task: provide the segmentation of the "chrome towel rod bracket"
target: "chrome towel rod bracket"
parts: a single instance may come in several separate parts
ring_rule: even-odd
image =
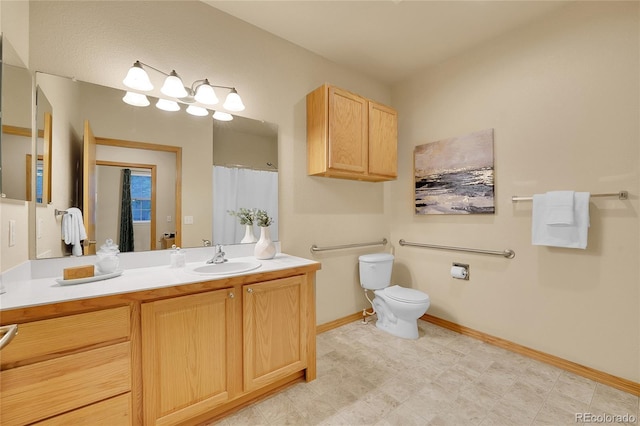
[[[312,254],[313,253],[324,251],[344,249],[360,247],[372,246],[379,245],[386,245],[388,241],[385,237],[380,241],[376,242],[360,243],[340,245],[324,247],[319,247],[315,244],[311,246],[310,250]]]
[[[59,216],[67,214],[67,211],[62,210],[54,209],[54,214],[55,216]]]
[[[515,256],[515,252],[510,249],[506,249],[502,251],[498,251],[479,249],[457,247],[428,244],[416,243],[412,242],[408,242],[401,238],[399,241],[400,246],[409,246],[438,249],[454,251],[467,252],[500,256],[502,256],[509,259],[513,259]]]

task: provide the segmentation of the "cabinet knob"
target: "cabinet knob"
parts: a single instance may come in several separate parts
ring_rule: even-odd
[[[235,297],[234,293],[232,292],[229,293],[229,298],[232,299]]]
[[[253,289],[252,288],[248,288],[247,291],[249,293],[253,293]]]

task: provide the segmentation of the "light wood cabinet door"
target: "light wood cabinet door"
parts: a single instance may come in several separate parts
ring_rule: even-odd
[[[305,276],[295,276],[243,287],[243,326],[244,390],[249,391],[271,383],[292,373],[307,368],[308,305],[307,307],[308,285]]]
[[[178,424],[198,415],[205,413],[230,399],[229,385],[234,370],[233,339],[237,339],[234,316],[235,296],[231,288],[204,293],[189,295],[142,304],[142,349],[144,414],[145,424],[162,425]]]
[[[384,177],[393,178],[397,178],[397,112],[393,109],[383,105],[372,102],[369,102],[369,145],[368,160],[369,158],[368,170],[370,175],[376,175]]]
[[[329,137],[328,152],[328,168],[362,174],[367,173],[368,151],[368,128],[367,124],[368,104],[366,99],[336,87],[329,87],[329,114],[328,133]]]
[[[369,181],[385,181],[397,178],[397,112],[393,109],[342,89],[326,84],[308,94],[306,99],[307,115],[307,169],[309,175]]]

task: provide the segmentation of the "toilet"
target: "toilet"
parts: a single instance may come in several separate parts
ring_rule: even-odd
[[[409,339],[418,339],[418,333],[417,320],[429,309],[430,301],[428,294],[418,290],[390,284],[394,256],[387,253],[378,253],[359,256],[359,267],[360,283],[373,307],[374,311],[377,315],[376,327],[398,337]],[[372,302],[366,291],[373,291],[375,296]]]

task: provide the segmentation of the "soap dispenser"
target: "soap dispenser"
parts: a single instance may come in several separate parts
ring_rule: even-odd
[[[96,265],[99,273],[104,274],[108,274],[112,273],[116,271],[119,265],[119,261],[118,254],[119,253],[118,246],[114,244],[112,239],[107,239],[104,245],[102,245],[96,254],[97,258]]]
[[[185,252],[175,245],[172,245],[172,249],[170,257],[170,266],[173,268],[177,268],[184,267],[186,263],[186,256]]]

